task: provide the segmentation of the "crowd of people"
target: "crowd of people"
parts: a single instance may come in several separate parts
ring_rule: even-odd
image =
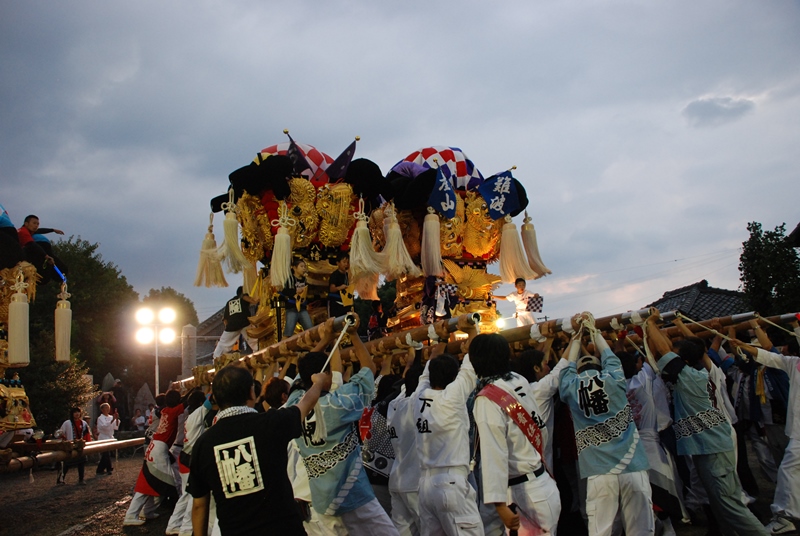
[[[465,320],[457,327],[469,335],[457,356],[445,352],[449,336],[442,323],[435,326],[438,337],[422,348],[411,346],[396,358],[371,356],[351,325],[352,363],[344,363],[334,342],[333,319],[320,327],[320,342],[309,352],[270,365],[263,388],[244,365],[229,365],[216,372],[208,395],[196,389],[181,396],[176,382],[154,410],[160,421],[149,447],[124,524],[138,526],[154,516],[159,497],[180,496],[168,524],[167,534],[469,535],[556,534],[560,523],[581,519],[588,534],[675,534],[675,527],[704,515],[710,534],[788,534],[800,529],[800,490],[796,485],[800,454],[796,388],[800,381],[798,346],[800,327],[794,324],[795,337],[771,338],[754,320],[746,333],[715,326],[715,337],[702,340],[676,319],[679,336],[668,337],[657,314],[641,322],[637,334],[598,330],[589,312],[575,318],[575,333],[542,331],[545,341],[536,348],[515,353],[500,334],[480,334]],[[747,507],[759,491],[747,463],[746,445],[754,447],[764,475],[777,483],[770,521],[765,525]]]

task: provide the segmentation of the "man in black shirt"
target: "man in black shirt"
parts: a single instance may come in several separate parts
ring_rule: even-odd
[[[252,298],[243,292],[241,285],[237,290],[237,295],[226,303],[224,312],[223,321],[225,328],[215,349],[214,354],[215,359],[223,354],[230,351],[239,339],[240,335],[244,335],[248,345],[254,352],[258,347],[258,340],[248,336],[246,330],[250,325],[248,318],[249,316],[249,304],[257,304],[258,300]]]
[[[353,290],[350,286],[349,277],[349,257],[347,252],[340,252],[337,258],[337,269],[329,276],[329,317],[333,318],[342,316],[353,310]]]
[[[219,525],[222,535],[248,535],[261,534],[306,535],[287,473],[288,442],[302,435],[302,421],[313,408],[322,392],[331,389],[331,375],[319,373],[312,376],[313,384],[296,406],[258,413],[252,408],[256,399],[253,378],[248,369],[235,365],[228,365],[216,373],[212,385],[213,395],[220,409],[216,416],[216,423],[198,439],[192,451],[191,470],[187,490],[193,496],[192,521],[195,536],[208,536],[209,493],[214,494]]]

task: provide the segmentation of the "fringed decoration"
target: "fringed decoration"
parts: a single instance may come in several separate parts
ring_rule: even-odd
[[[441,233],[440,220],[438,215],[433,208],[428,207],[428,214],[424,217],[421,253],[421,261],[423,273],[426,277],[435,276],[441,276],[443,272],[441,252]]]
[[[544,276],[553,273],[546,266],[541,259],[538,247],[535,229],[526,210],[521,231],[522,239],[530,267],[541,276]]]
[[[62,282],[61,292],[58,296],[60,299],[57,303],[55,311],[55,357],[57,362],[70,362],[71,330],[72,310],[68,299],[70,295],[67,291],[67,284]]]
[[[539,277],[538,273],[531,269],[528,263],[522,247],[516,226],[513,222],[510,215],[507,215],[502,230],[500,245],[500,264],[499,268],[501,277],[504,283],[514,283],[517,278],[522,278],[526,280],[535,279]]]
[[[221,205],[226,212],[223,225],[225,240],[224,244],[225,256],[229,272],[235,273],[239,273],[248,262],[241,249],[239,234],[239,224],[236,215],[236,205],[233,199],[233,190],[229,190],[229,201]]]
[[[371,274],[363,276],[358,280],[354,284],[355,291],[362,300],[374,301],[379,299],[377,292],[377,288],[379,280],[379,274]]]
[[[27,296],[24,292],[28,285],[24,281],[21,269],[17,275],[17,281],[13,287],[16,292],[12,296],[9,306],[8,321],[8,361],[11,366],[25,366],[30,363],[29,348],[29,305]]]
[[[386,272],[386,255],[381,252],[376,252],[373,247],[367,223],[367,217],[364,211],[364,201],[359,199],[359,211],[353,214],[357,221],[351,240],[350,251],[350,276],[358,289],[360,280],[367,278],[374,278],[377,285],[377,275]]]
[[[386,244],[383,250],[386,262],[386,270],[384,274],[388,280],[394,280],[406,274],[411,277],[418,277],[421,273],[419,269],[414,263],[405,245],[400,227],[396,217],[394,207],[392,206],[386,211],[389,222],[386,238]]]
[[[213,232],[213,222],[214,214],[211,212],[208,230],[202,243],[201,248],[196,277],[194,282],[194,286],[205,286],[206,288],[217,287],[227,287],[228,283],[225,279],[221,263],[221,258]]]
[[[248,295],[253,296],[250,289],[253,289],[257,282],[258,278],[258,273],[255,264],[249,261],[243,268],[243,287]]]
[[[273,287],[282,289],[291,276],[292,244],[289,228],[296,224],[296,220],[290,217],[287,205],[285,201],[281,201],[279,209],[279,218],[271,222],[271,226],[279,226],[275,239],[271,263],[270,276],[271,284]]]

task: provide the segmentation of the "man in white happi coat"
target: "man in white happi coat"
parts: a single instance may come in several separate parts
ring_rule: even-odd
[[[470,345],[470,351],[478,377],[485,386],[476,397],[473,412],[478,430],[481,456],[481,470],[483,486],[483,502],[494,505],[506,528],[517,531],[521,535],[555,534],[561,509],[559,491],[544,462],[544,442],[541,431],[545,426],[531,386],[524,377],[510,371],[509,365],[510,353],[508,343],[502,336],[495,334],[477,335]],[[509,507],[510,503],[516,504],[520,512],[514,513]]]
[[[389,403],[387,415],[387,424],[396,458],[389,477],[389,488],[392,506],[392,519],[401,536],[420,536],[419,505],[420,462],[416,444],[419,433],[415,423],[416,416],[413,396],[406,396],[416,390],[422,370],[421,364],[407,368],[404,379],[405,383],[399,395]]]
[[[771,509],[774,517],[767,527],[771,534],[784,534],[795,533],[800,527],[800,367],[800,356],[785,356],[748,345],[735,339],[732,344],[743,349],[760,364],[782,370],[789,376],[789,401],[787,412],[785,432],[789,438],[789,442],[785,450],[783,460],[779,467],[777,484]]]
[[[469,419],[466,408],[467,400],[476,387],[476,374],[466,354],[459,369],[458,360],[448,354],[442,354],[428,361],[412,398],[417,432],[417,450],[422,471],[419,486],[419,503],[421,532],[422,536],[459,535],[483,536],[484,530],[478,509],[476,492],[468,482],[470,457],[468,433],[469,429]]]

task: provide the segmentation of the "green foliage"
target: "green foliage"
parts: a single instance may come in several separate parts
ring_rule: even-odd
[[[763,231],[761,223],[751,222],[746,226],[751,235],[743,244],[739,267],[741,277],[742,289],[751,308],[763,315],[781,314],[800,311],[800,258],[795,248],[787,241],[785,233],[785,223],[770,231]]]
[[[196,326],[199,324],[198,316],[192,301],[183,294],[170,287],[161,287],[161,289],[150,289],[149,294],[142,299],[142,303],[148,305],[156,310],[162,307],[172,307],[176,312],[176,319],[174,323],[175,330],[179,333],[182,326],[189,324]]]
[[[70,363],[59,363],[54,360],[52,348],[54,344],[52,332],[41,332],[37,338],[31,340],[31,362],[28,367],[13,370],[19,373],[29,399],[32,413],[37,423],[37,427],[50,434],[68,418],[70,407],[82,407],[95,397],[98,393],[88,376],[88,368],[74,357]]]
[[[37,287],[36,297],[30,307],[31,365],[18,371],[26,390],[37,425],[48,433],[67,419],[70,407],[80,407],[95,396],[95,387],[85,375],[91,373],[98,384],[109,371],[118,377],[135,357],[131,350],[132,333],[129,318],[138,299],[138,295],[113,263],[105,262],[98,252],[99,245],[70,236],[70,240],[53,242],[54,251],[68,267],[68,290],[72,313],[72,332],[71,336],[72,358],[71,363],[56,363],[54,356],[54,312],[61,286],[55,281]]]

